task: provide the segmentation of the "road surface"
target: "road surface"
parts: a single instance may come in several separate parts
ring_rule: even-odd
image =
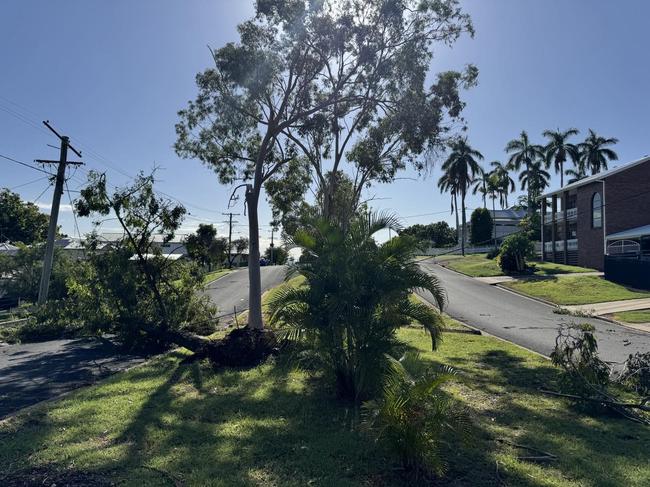
[[[63,393],[85,385],[92,384],[97,380],[110,374],[141,362],[144,358],[122,353],[116,345],[107,339],[85,338],[70,340],[56,340],[39,343],[10,345],[0,344],[0,418],[29,405],[58,396]]]
[[[596,318],[582,318],[554,313],[554,308],[538,301],[521,296],[498,287],[492,286],[437,265],[428,260],[419,263],[424,270],[437,276],[445,287],[448,297],[448,304],[445,310],[450,316],[469,325],[548,356],[553,350],[559,324],[570,322],[588,322],[595,326],[601,358],[610,363],[623,363],[631,353],[650,351],[650,334],[632,329]],[[430,300],[432,296],[428,293],[422,293],[423,298]]]
[[[91,384],[103,377],[141,362],[145,358],[125,354],[113,343],[107,339],[91,338],[69,340],[56,340],[38,343],[9,345],[0,343],[0,418],[27,406],[52,398],[76,388]],[[208,285],[207,292],[219,307],[221,313],[231,312],[236,305],[239,312],[248,308],[248,269],[240,269]],[[282,282],[286,272],[285,266],[262,267],[262,290],[264,291]]]
[[[234,271],[215,281],[208,285],[205,292],[217,306],[219,315],[224,317],[224,322],[228,321],[230,314],[233,313],[236,307],[237,313],[242,311],[248,309],[249,298],[248,293],[248,268],[243,268]],[[286,266],[265,266],[261,268],[261,283],[263,292],[283,282],[286,272]]]

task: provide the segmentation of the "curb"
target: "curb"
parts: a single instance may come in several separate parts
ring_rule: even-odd
[[[226,273],[225,274],[205,283],[204,286],[206,287],[219,280],[226,277],[231,274],[237,271],[235,270],[233,270]]]

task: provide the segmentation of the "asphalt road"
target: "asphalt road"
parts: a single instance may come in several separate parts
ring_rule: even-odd
[[[28,344],[7,345],[0,344],[0,418],[29,405],[48,399],[82,386],[91,384],[101,378],[141,362],[144,358],[122,353],[116,345],[107,339],[86,338],[70,340],[58,340]]]
[[[650,351],[650,334],[594,318],[584,318],[555,314],[553,307],[494,286],[489,285],[445,268],[428,261],[423,261],[420,265],[424,270],[437,276],[441,281],[447,292],[448,302],[446,311],[451,317],[491,334],[518,344],[548,356],[553,350],[559,324],[570,322],[588,322],[595,326],[601,358],[610,363],[623,363],[631,353]],[[428,293],[422,293],[423,298],[430,300],[432,296]]]
[[[205,292],[217,306],[219,315],[229,315],[234,312],[236,306],[237,313],[248,309],[249,298],[248,293],[249,288],[248,283],[248,269],[244,268],[236,270],[213,282],[208,285]],[[286,266],[266,266],[261,268],[261,283],[263,292],[283,282],[286,274]],[[224,317],[225,322],[228,317]]]
[[[0,343],[0,419],[18,410],[41,401],[53,398],[76,388],[91,384],[101,378],[141,362],[145,358],[124,354],[111,340],[94,338],[70,340],[57,340],[38,343],[10,345]],[[231,312],[236,305],[238,312],[248,308],[248,269],[240,269],[210,284],[206,292],[218,306],[221,313]],[[282,282],[286,272],[285,266],[262,267],[262,291],[266,290]]]

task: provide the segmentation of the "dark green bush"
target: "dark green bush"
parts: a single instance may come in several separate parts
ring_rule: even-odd
[[[491,241],[493,237],[493,220],[489,211],[484,208],[477,208],[472,212],[470,220],[470,242],[475,245],[485,245]]]
[[[488,251],[486,258],[491,260],[496,258],[499,254],[500,253],[500,249],[499,247],[495,247]]]
[[[506,237],[501,245],[498,260],[500,266],[504,273],[523,273],[526,269],[526,260],[534,255],[534,245],[524,233],[516,233]]]

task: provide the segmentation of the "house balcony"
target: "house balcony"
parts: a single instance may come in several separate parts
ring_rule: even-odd
[[[553,216],[553,213],[546,213],[544,216],[544,223],[550,223],[554,221],[560,221],[564,219],[564,212],[562,211],[557,211]]]
[[[576,208],[570,208],[566,210],[566,215],[569,220],[577,219],[578,211],[578,209]]]
[[[570,239],[566,241],[566,247],[568,251],[578,251],[578,239]],[[559,240],[555,242],[555,252],[564,251],[565,245],[565,240]],[[553,242],[544,242],[544,251],[550,254],[553,250]]]

